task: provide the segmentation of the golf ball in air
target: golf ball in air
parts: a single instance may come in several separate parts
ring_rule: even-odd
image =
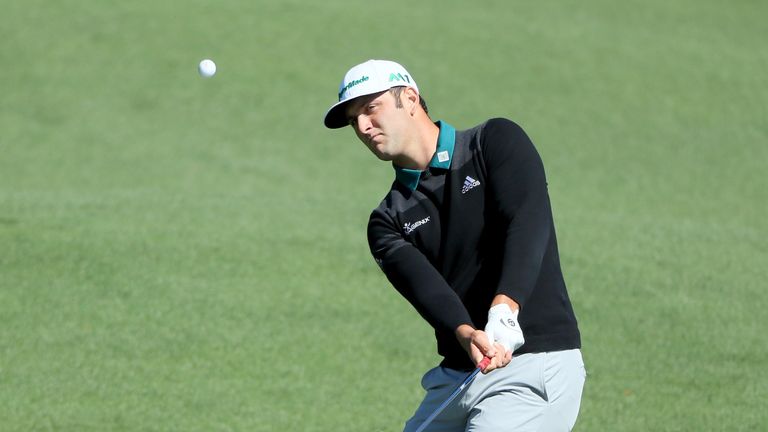
[[[198,69],[200,75],[205,78],[209,78],[215,75],[216,71],[216,65],[211,59],[205,59],[199,62]]]

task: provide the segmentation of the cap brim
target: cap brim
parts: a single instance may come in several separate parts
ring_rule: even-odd
[[[364,92],[357,94],[342,101],[338,102],[331,107],[326,114],[324,123],[327,128],[336,129],[350,125],[346,115],[347,104],[361,97],[384,92],[395,86],[389,85],[380,87],[368,88]]]
[[[350,125],[346,117],[346,107],[348,103],[355,99],[348,99],[343,101],[342,101],[335,104],[328,110],[325,116],[324,121],[325,126],[330,129],[338,129]]]
[[[330,129],[336,129],[350,125],[346,115],[346,108],[348,103],[361,97],[384,92],[394,87],[409,87],[414,89],[418,94],[418,87],[407,85],[388,85],[381,88],[371,88],[366,90],[365,92],[336,103],[326,113],[324,121],[325,126]]]

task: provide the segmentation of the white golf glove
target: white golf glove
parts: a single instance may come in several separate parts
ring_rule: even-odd
[[[523,345],[525,341],[517,319],[519,310],[512,311],[509,305],[501,303],[491,307],[488,314],[488,320],[485,331],[490,341],[499,343],[509,351],[513,352]]]

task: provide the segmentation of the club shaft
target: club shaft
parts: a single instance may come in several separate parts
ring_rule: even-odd
[[[422,432],[462,391],[490,361],[488,358],[488,362],[484,361],[477,367],[474,370],[461,384],[433,413],[425,420],[415,432]]]

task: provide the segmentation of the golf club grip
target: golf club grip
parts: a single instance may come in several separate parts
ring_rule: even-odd
[[[489,357],[485,356],[477,366],[480,370],[484,370],[490,363],[493,360]]]

